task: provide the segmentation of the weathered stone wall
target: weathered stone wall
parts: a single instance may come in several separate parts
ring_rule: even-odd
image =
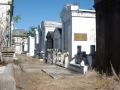
[[[96,42],[97,58],[97,63],[98,69],[101,71],[105,71],[103,72],[109,71],[109,73],[111,73],[111,69],[110,60],[114,68],[117,73],[118,74],[120,70],[120,0],[102,0],[102,1],[98,3],[94,6],[96,10]]]

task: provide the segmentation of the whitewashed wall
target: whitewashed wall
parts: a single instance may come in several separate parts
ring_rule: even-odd
[[[34,41],[35,43],[34,37],[29,36],[28,39],[28,55],[30,56],[34,56]]]
[[[35,43],[34,41],[35,46],[34,44],[35,47],[34,47],[36,50],[36,55],[39,51],[39,34],[37,29],[35,29],[34,31],[34,35]]]
[[[72,46],[73,47],[72,50],[75,54],[74,50],[75,51],[77,51],[77,47],[76,49],[77,45],[81,45],[82,47],[82,51],[86,51],[87,54],[91,53],[90,52],[90,45],[96,45],[96,37],[95,22],[95,18],[72,18],[72,27],[73,31],[72,36],[74,36],[74,33],[87,33],[87,41],[74,41],[74,37],[72,37],[72,43],[73,41]],[[73,53],[72,57],[74,55]]]
[[[24,51],[28,51],[28,42],[24,42]]]

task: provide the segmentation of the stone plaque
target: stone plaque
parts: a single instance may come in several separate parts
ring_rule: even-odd
[[[87,41],[87,33],[74,33],[74,41]]]

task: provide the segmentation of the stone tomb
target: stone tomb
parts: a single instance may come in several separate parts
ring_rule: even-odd
[[[79,6],[78,5],[70,4],[66,4],[63,8],[60,14],[61,19],[62,23],[62,52],[69,52],[70,56],[70,59],[71,61],[74,56],[75,54],[76,56],[77,48],[75,48],[79,45],[81,46],[81,50],[86,52],[86,54],[89,54],[90,52],[90,45],[96,45],[96,30],[95,25],[96,27],[95,16],[95,10],[91,10],[79,9]]]
[[[76,55],[75,55],[74,59],[70,61],[68,68],[72,70],[80,72],[84,74],[84,73],[88,71],[89,67],[90,69],[95,67],[96,65],[96,60],[95,56],[96,58],[95,49],[95,45],[90,45],[90,51],[91,53],[87,55],[85,51],[81,51],[81,46],[77,46],[77,50],[78,50]]]
[[[56,28],[54,31],[53,35],[54,45],[54,49],[58,49],[58,51],[62,51],[62,28]]]
[[[1,53],[2,53],[2,60],[6,61],[7,62],[12,62],[14,58],[13,55],[14,57],[15,51],[13,47],[3,47],[3,49]]]
[[[39,33],[40,31],[39,35],[40,33],[39,38],[41,39],[40,42],[41,40],[41,45],[39,45],[41,49],[42,52],[43,50],[44,54],[44,58],[47,58],[47,39],[46,38],[48,31],[54,31],[56,27],[62,27],[62,23],[61,22],[53,21],[42,21],[41,26],[41,30],[39,26]],[[40,44],[40,43],[39,42],[39,44]]]

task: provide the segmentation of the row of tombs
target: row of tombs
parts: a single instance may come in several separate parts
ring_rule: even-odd
[[[77,48],[77,51],[75,55],[73,56],[75,57],[70,58],[70,53],[68,52],[63,52],[56,48],[56,49],[51,48],[47,48],[47,53],[45,58],[45,53],[43,51],[39,52],[36,51],[38,50],[34,50],[34,57],[38,56],[40,61],[44,61],[48,64],[55,64],[61,66],[62,66],[71,70],[73,70],[84,74],[84,73],[88,71],[88,69],[89,69],[93,68],[92,69],[96,67],[96,56],[95,45],[89,45],[90,51],[90,53],[89,54],[85,53],[87,52],[82,50],[82,46],[78,45],[80,46],[75,47]],[[27,52],[28,54],[26,54],[30,56],[29,53]],[[32,40],[34,40],[33,37]],[[31,38],[30,36],[29,38]],[[25,45],[24,43],[23,45]],[[32,43],[31,45],[33,45]]]
[[[92,67],[96,66],[90,62],[95,62],[95,55],[96,37],[96,31],[95,24],[96,26],[95,17],[95,10],[91,10],[79,9],[79,7],[80,6],[70,4],[66,4],[63,8],[60,14],[61,20],[63,22],[53,21],[42,21],[40,25],[38,25],[38,28],[34,30],[34,37],[29,36],[27,42],[24,42],[22,47],[23,49],[22,53],[23,52],[27,51],[29,56],[34,56],[38,55],[40,56],[39,58],[40,60],[44,60],[49,64],[55,64],[63,66],[69,69],[70,69],[84,73],[88,70],[88,68],[92,66]],[[79,14],[78,11],[78,9],[79,10]]]
[[[62,54],[59,50],[58,52],[58,49],[47,49],[48,54],[46,59],[45,59],[47,64],[54,64],[62,66],[71,70],[73,70],[84,74],[84,73],[88,71],[88,69],[95,68],[96,64],[96,56],[95,49],[95,45],[91,45],[90,48],[90,54],[86,54],[86,53],[85,51],[81,51],[81,46],[77,46],[77,51],[76,55],[72,58],[72,60],[69,59],[69,52],[63,53]]]

